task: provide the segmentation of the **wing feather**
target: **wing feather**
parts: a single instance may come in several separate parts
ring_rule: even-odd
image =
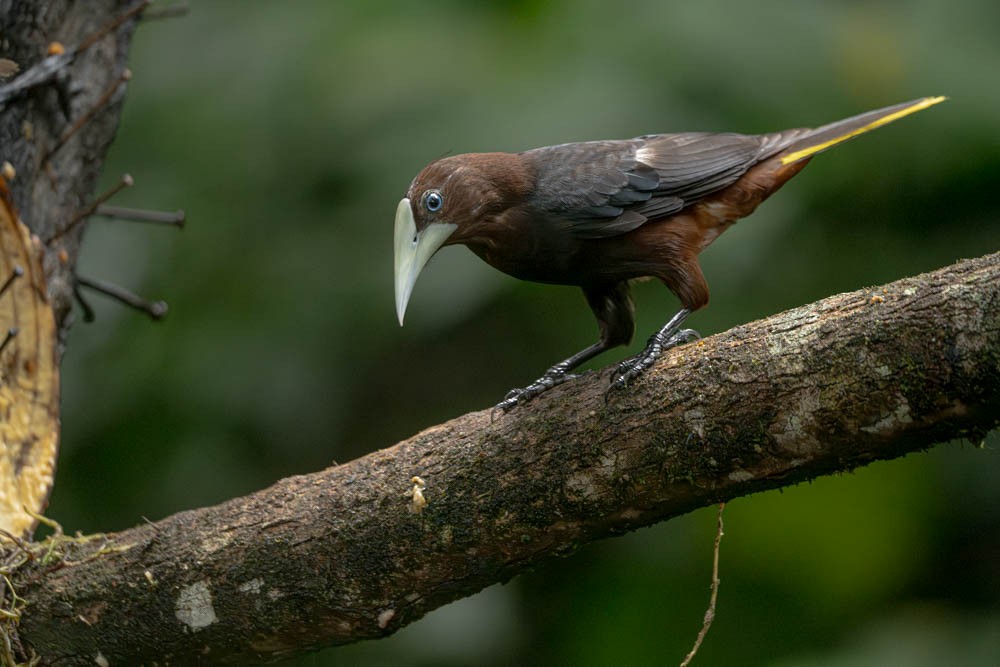
[[[576,143],[535,149],[523,154],[533,160],[538,174],[532,205],[548,219],[571,230],[578,238],[604,238],[627,233],[647,222],[671,215],[703,197],[731,185],[753,165],[777,151],[789,140],[777,135],[691,132],[687,133],[646,135],[629,140]]]

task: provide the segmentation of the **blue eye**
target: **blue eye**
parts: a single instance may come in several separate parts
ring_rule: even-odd
[[[438,212],[443,207],[443,198],[439,191],[435,190],[428,190],[424,196],[424,205],[427,210],[432,213]]]

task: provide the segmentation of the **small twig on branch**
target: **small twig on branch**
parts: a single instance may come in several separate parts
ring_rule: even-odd
[[[65,226],[60,229],[46,242],[50,244],[63,236],[84,220],[94,213],[100,205],[108,201],[124,189],[134,185],[134,180],[130,174],[123,174],[118,183],[104,193],[95,198],[96,199],[74,216]]]
[[[186,217],[184,210],[170,211],[161,211],[123,207],[104,204],[100,204],[93,213],[96,215],[116,219],[128,220],[145,223],[165,225],[184,228]]]
[[[98,41],[144,10],[150,4],[151,0],[140,0],[122,13],[108,22],[99,29],[83,40],[77,48],[77,52],[84,51]]]
[[[102,280],[76,276],[76,281],[79,285],[103,294],[129,307],[144,313],[155,320],[161,319],[167,315],[168,309],[167,303],[161,300],[150,302],[118,285]],[[78,292],[77,297],[85,308],[85,318],[88,322],[93,320],[93,311],[80,297]]]
[[[154,20],[177,18],[187,15],[191,9],[187,3],[179,3],[171,6],[155,9],[151,9],[144,12],[141,18],[144,22]]]
[[[58,141],[48,150],[42,161],[47,161],[71,138],[90,122],[99,111],[106,106],[116,92],[132,78],[130,69],[125,69],[114,82],[106,88],[93,105],[85,112],[60,136]]]

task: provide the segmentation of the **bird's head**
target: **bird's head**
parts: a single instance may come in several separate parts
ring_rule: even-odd
[[[406,307],[419,273],[433,255],[444,245],[475,242],[489,235],[489,222],[495,214],[511,204],[513,199],[523,194],[528,178],[519,155],[501,153],[465,154],[440,159],[425,167],[412,182],[405,197],[398,204],[395,217],[394,248],[395,291],[397,315],[401,326]]]

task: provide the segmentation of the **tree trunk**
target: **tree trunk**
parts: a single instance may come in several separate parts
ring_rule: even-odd
[[[0,160],[10,161],[17,175],[9,185],[15,206],[23,221],[45,244],[44,261],[49,295],[63,339],[72,313],[74,279],[73,273],[84,227],[81,223],[66,231],[92,201],[105,156],[117,130],[125,89],[127,59],[134,27],[134,19],[113,27],[114,21],[149,3],[144,0],[94,0],[90,2],[0,0],[0,36],[4,48],[0,56],[16,63],[21,73],[6,85],[17,90],[0,104]],[[64,57],[47,68],[44,62],[54,41],[62,45]],[[27,74],[37,71],[40,82],[28,87],[22,87]]]
[[[32,514],[45,509],[53,482],[59,429],[59,361],[71,318],[76,282],[74,271],[86,217],[93,212],[93,194],[107,149],[115,136],[128,71],[125,67],[135,14],[149,2],[143,0],[124,9],[112,1],[85,3],[0,0],[0,69],[8,80],[0,88],[0,242],[3,246],[0,258],[0,336],[0,403],[4,417],[0,427],[0,528],[20,536],[31,536],[37,521]]]

